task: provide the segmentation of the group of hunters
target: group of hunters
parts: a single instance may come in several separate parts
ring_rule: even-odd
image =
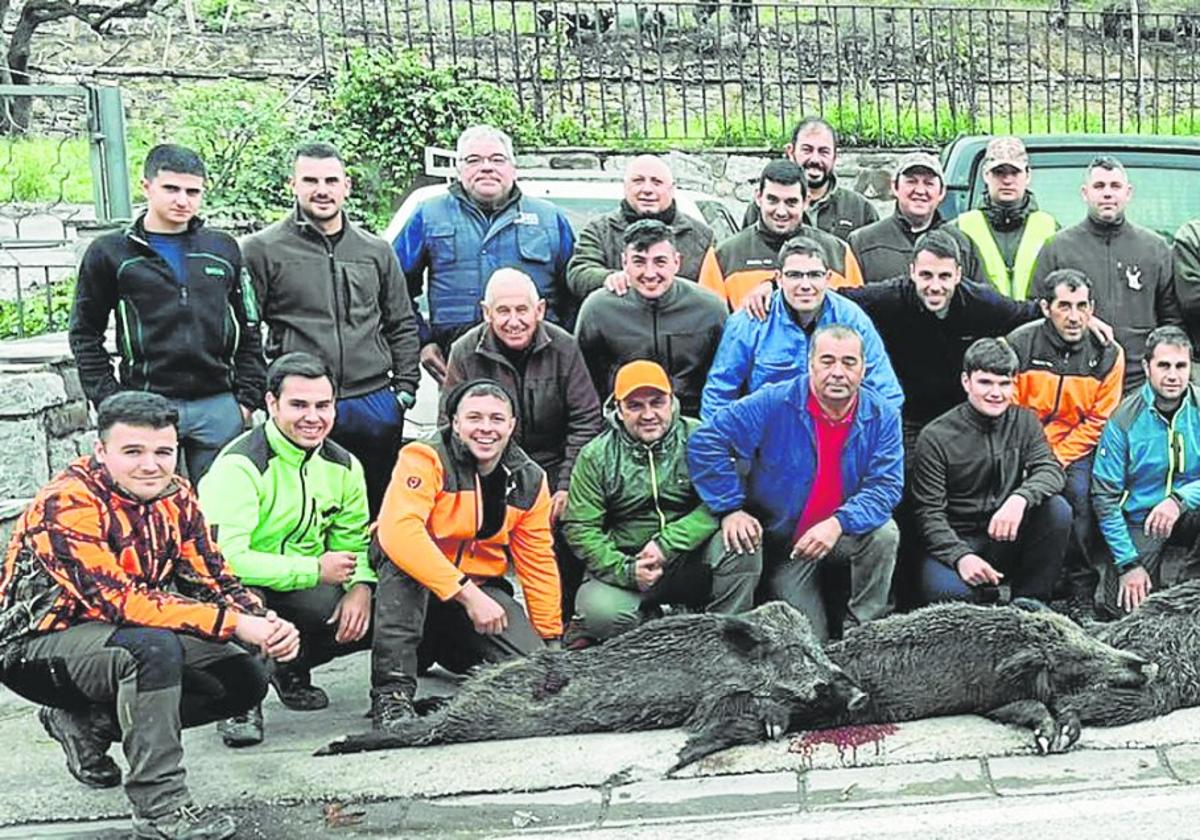
[[[90,787],[126,786],[138,838],[230,837],[232,818],[194,806],[182,766],[181,728],[215,722],[230,747],[263,741],[262,701],[270,684],[289,710],[320,710],[330,702],[310,674],[332,658],[369,648],[371,719],[385,732],[412,718],[418,677],[435,662],[455,673],[543,648],[598,645],[669,608],[738,613],[779,598],[803,611],[822,640],[897,610],[952,599],[998,604],[1023,595],[1102,619],[1136,610],[1151,590],[1200,574],[1200,398],[1190,379],[1200,324],[1200,220],[1183,226],[1172,245],[1125,218],[1135,191],[1120,160],[1097,156],[1081,175],[1087,218],[1064,230],[1034,202],[1028,153],[1017,137],[993,138],[982,163],[987,199],[949,224],[938,213],[947,185],[937,156],[910,152],[894,170],[895,212],[882,220],[867,199],[836,181],[837,134],[823,119],[806,118],[758,180],[744,230],[724,241],[678,209],[668,163],[648,154],[628,162],[621,205],[574,231],[560,208],[520,192],[510,137],[489,125],[469,128],[457,139],[457,181],[416,208],[392,245],[353,224],[342,210],[352,186],[337,148],[314,142],[296,150],[290,184],[296,203],[284,218],[238,243],[197,216],[207,180],[203,161],[180,145],[155,146],[144,165],[145,211],[128,228],[93,240],[80,265],[69,335],[81,382],[97,413],[96,449],[51,479],[16,525],[0,571],[0,681],[40,707],[40,724],[63,747],[71,774]],[[441,385],[439,432],[425,440],[401,441],[423,368]],[[111,317],[116,322],[116,371],[104,342]],[[124,774],[108,753],[118,740],[128,762]]]

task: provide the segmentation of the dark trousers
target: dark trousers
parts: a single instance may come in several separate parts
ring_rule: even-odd
[[[484,635],[477,633],[464,608],[454,600],[443,602],[432,596],[426,588],[377,551],[373,551],[378,577],[374,613],[375,632],[372,647],[371,681],[373,694],[401,691],[411,697],[415,694],[419,665],[437,663],[454,673],[464,673],[479,664],[501,662],[527,655],[544,646],[522,608],[515,600],[508,582],[502,578],[490,578],[479,583],[480,587],[506,611],[508,620],[506,631],[497,635]]]
[[[261,702],[267,687],[265,670],[259,659],[233,644],[211,642],[163,629],[87,623],[24,640],[20,657],[7,657],[2,682],[18,695],[39,704],[83,713],[96,704],[115,712],[129,769],[124,786],[136,815],[151,819],[190,803],[182,761],[181,729],[205,724],[243,713]]]
[[[1200,577],[1200,511],[1188,511],[1181,515],[1170,535],[1165,539],[1146,535],[1142,524],[1129,524],[1129,531],[1138,553],[1138,561],[1150,576],[1153,587],[1159,589]],[[1117,600],[1121,576],[1106,545],[1099,554],[1101,558],[1100,583],[1096,591],[1096,606],[1107,616],[1121,615]],[[1167,551],[1171,548],[1186,548],[1186,551]]]
[[[330,437],[358,458],[362,464],[366,483],[370,518],[374,520],[377,516],[393,470],[401,442],[404,422],[404,412],[391,388],[383,388],[358,397],[338,399],[337,404],[337,416]]]
[[[1090,494],[1093,454],[1090,453],[1065,467],[1066,483],[1062,494],[1072,509],[1072,526],[1064,561],[1060,587],[1066,594],[1090,597],[1095,592],[1100,576],[1100,561],[1104,554],[1095,550],[1097,533]]]
[[[171,401],[179,412],[178,435],[180,447],[179,460],[186,471],[188,479],[195,487],[207,471],[221,449],[244,430],[244,420],[241,410],[232,393],[228,392],[196,399],[172,399]]]
[[[255,588],[263,596],[267,607],[274,610],[283,618],[293,623],[300,632],[301,640],[300,653],[293,662],[280,664],[275,668],[285,668],[306,675],[313,669],[340,656],[371,648],[371,627],[363,638],[355,642],[343,643],[336,642],[337,624],[327,623],[345,593],[341,586],[320,583],[310,589],[283,591]]]
[[[1027,509],[1015,541],[1004,543],[992,541],[986,534],[986,522],[982,524],[983,532],[961,536],[971,549],[1005,576],[1001,584],[1010,586],[1012,597],[1027,597],[1048,601],[1060,572],[1070,534],[1072,510],[1062,495],[1054,495],[1035,507]],[[926,603],[953,600],[987,600],[987,587],[972,587],[962,580],[955,569],[926,554],[922,561],[921,574],[921,593]]]

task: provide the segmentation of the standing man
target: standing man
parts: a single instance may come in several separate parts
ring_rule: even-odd
[[[547,303],[549,319],[570,330],[574,322],[575,305],[566,284],[566,269],[574,248],[574,235],[565,214],[548,201],[524,196],[516,182],[515,156],[510,136],[492,126],[482,125],[467,128],[457,140],[458,181],[445,193],[421,203],[393,243],[413,301],[425,293],[429,311],[428,321],[415,309],[420,335],[422,365],[441,384],[446,372],[446,357],[454,340],[481,320],[480,304],[487,279],[500,267],[516,267],[531,277]]]
[[[1105,343],[1089,329],[1094,304],[1091,283],[1085,275],[1072,269],[1058,269],[1047,276],[1038,301],[1045,318],[1021,326],[1008,335],[1007,342],[1019,357],[1013,402],[1034,411],[1042,425],[1050,447],[1066,474],[1063,495],[1072,508],[1073,524],[1063,569],[1070,598],[1089,611],[1098,581],[1097,564],[1092,563],[1094,526],[1090,493],[1094,451],[1106,423],[1120,401],[1124,367],[1124,354],[1115,342]]]
[[[777,275],[779,249],[791,238],[803,235],[821,246],[824,264],[830,268],[830,282],[834,288],[862,285],[858,264],[849,246],[834,236],[805,223],[806,191],[805,172],[787,159],[769,162],[764,169],[755,192],[755,203],[762,211],[755,224],[721,243],[705,260],[700,279],[701,285],[728,302],[731,309],[737,310],[751,297],[769,295],[770,285]],[[749,307],[759,315],[757,307]]]
[[[608,294],[588,296],[581,308],[575,334],[598,393],[611,393],[616,371],[627,362],[641,358],[658,362],[667,372],[684,416],[697,417],[704,383],[718,345],[727,314],[726,306],[720,299],[692,283],[676,281],[680,259],[670,227],[658,220],[644,219],[629,226],[624,233],[625,249],[621,259],[633,293],[622,296]]]
[[[1014,378],[1019,364],[1015,353],[1002,339],[986,338],[974,342],[964,355],[961,382],[968,399],[929,424],[918,437],[911,484],[915,513],[925,545],[920,570],[920,587],[925,603],[947,600],[995,601],[1024,596],[1048,602],[1059,575],[1071,528],[1071,508],[1060,494],[1065,484],[1064,474],[1033,411],[1013,405]]]
[[[63,747],[70,773],[88,787],[106,788],[121,785],[122,771],[107,754],[113,742],[120,741],[129,766],[124,788],[132,806],[134,838],[229,838],[237,831],[229,814],[199,812],[185,783],[181,730],[239,713],[260,703],[267,686],[263,665],[244,648],[254,648],[270,659],[285,662],[297,655],[300,638],[294,626],[269,612],[239,582],[216,546],[189,486],[175,475],[178,411],[167,398],[153,393],[121,392],[106,398],[97,409],[98,438],[93,456],[79,458],[42,489],[15,526],[0,576],[0,680],[13,692],[43,706],[37,716],[49,735]]]
[[[99,237],[90,244],[80,266],[68,336],[84,391],[94,406],[120,390],[150,391],[170,398],[179,413],[178,433],[183,465],[194,485],[203,475],[221,447],[240,432],[253,410],[261,406],[265,373],[258,330],[258,310],[236,242],[229,235],[207,228],[198,216],[207,172],[195,151],[167,143],[151,149],[144,164],[142,187],[148,206],[129,228]],[[116,377],[104,344],[109,318],[115,312],[119,368]]]
[[[419,339],[405,280],[387,243],[351,223],[342,208],[352,189],[339,151],[330,144],[308,143],[296,150],[290,184],[296,204],[287,217],[244,240],[242,247],[268,332],[266,356],[274,361],[286,351],[305,351],[324,359],[332,371],[339,405],[331,438],[352,453],[365,468],[370,516],[377,514],[401,440],[405,410],[413,405],[419,381]]]
[[[1033,283],[1040,285],[1051,272],[1062,267],[1080,270],[1092,282],[1096,316],[1109,321],[1126,357],[1124,393],[1133,393],[1144,381],[1143,353],[1147,336],[1157,326],[1183,324],[1182,313],[1174,285],[1171,250],[1159,235],[1126,219],[1125,211],[1133,196],[1133,187],[1121,162],[1110,155],[1093,158],[1086,171],[1081,194],[1088,207],[1088,216],[1081,222],[1056,234],[1043,248],[1037,261]]]
[[[659,604],[682,603],[721,613],[739,613],[751,610],[761,569],[761,553],[756,549],[740,553],[722,539],[718,522],[695,493],[687,469],[687,440],[700,421],[680,416],[665,371],[653,361],[632,361],[617,371],[609,429],[583,449],[572,477],[564,529],[573,552],[585,562],[588,576],[577,597],[567,642],[608,639],[632,628],[656,612]]]
[[[1039,252],[1059,227],[1052,215],[1038,209],[1029,185],[1032,179],[1028,155],[1021,140],[1015,136],[996,137],[987,144],[982,170],[987,192],[982,208],[966,211],[955,220],[955,224],[972,242],[979,258],[981,273],[979,280],[986,280],[1002,294],[1018,300],[1034,297],[1030,285]]]
[[[544,641],[558,643],[562,633],[561,594],[549,523],[550,498],[544,472],[511,440],[516,422],[513,399],[497,382],[475,380],[460,383],[447,398],[446,411],[453,421],[431,441],[413,441],[402,448],[378,523],[376,626],[372,651],[372,713],[375,727],[386,731],[416,715],[412,704],[419,660],[438,662],[451,671],[462,673],[483,662],[500,662],[541,649]],[[528,618],[505,577],[511,563],[522,586]]]
[[[864,284],[878,283],[907,273],[914,245],[920,234],[942,228],[944,221],[938,209],[946,193],[944,174],[938,157],[926,152],[910,152],[900,159],[891,184],[897,202],[893,215],[854,231],[848,241],[859,262]],[[963,276],[969,279],[978,279],[980,274],[973,248],[964,234],[952,225],[945,229],[958,243]]]
[[[890,517],[903,491],[902,441],[899,412],[862,385],[864,369],[863,340],[851,327],[834,324],[817,328],[810,346],[808,376],[768,385],[718,411],[693,434],[689,443],[689,466],[699,496],[720,519],[725,544],[747,553],[763,544],[765,593],[767,598],[783,600],[804,612],[821,641],[840,634],[842,630],[885,615],[900,533]],[[821,570],[830,565],[850,571],[849,601],[836,605],[846,618],[830,627],[825,606],[830,593],[821,589]]]
[[[1097,608],[1108,616],[1136,610],[1153,589],[1200,576],[1200,410],[1200,393],[1190,384],[1192,345],[1185,332],[1176,326],[1159,327],[1147,337],[1143,364],[1146,383],[1125,398],[1105,427],[1096,452],[1092,483],[1093,504],[1109,552],[1095,597]],[[1164,550],[1169,546],[1186,546],[1189,550],[1177,566]]]
[[[672,229],[681,258],[680,276],[696,282],[700,276],[701,265],[715,243],[712,230],[703,221],[695,220],[678,210],[675,200],[675,187],[672,174],[666,162],[654,155],[639,155],[629,162],[624,175],[624,197],[618,209],[591,219],[581,232],[567,271],[567,283],[572,294],[580,300],[601,287],[620,296],[627,293],[629,282],[620,263],[624,248],[623,233],[630,224],[648,218],[664,222]]]
[[[581,448],[601,432],[603,424],[599,400],[576,339],[562,328],[545,322],[545,305],[530,277],[514,269],[500,269],[490,278],[482,305],[484,321],[457,339],[451,349],[443,392],[448,395],[459,382],[482,378],[500,382],[516,399],[519,407],[515,439],[524,451],[545,471],[551,492],[550,525],[556,529],[565,510],[572,471]],[[564,597],[564,612],[569,611],[583,571],[556,533],[555,554],[558,561]],[[439,426],[449,426],[450,419],[443,405]]]
[[[822,231],[846,240],[853,231],[879,220],[878,213],[871,202],[855,190],[839,186],[835,172],[838,140],[836,131],[829,123],[819,117],[809,116],[801,120],[793,131],[791,142],[784,149],[784,157],[803,168],[806,178],[808,197],[807,211],[809,223]],[[755,201],[747,209],[742,227],[749,228],[762,217],[762,209]]]
[[[323,360],[306,352],[281,355],[268,369],[266,402],[269,420],[236,438],[222,451],[200,486],[200,501],[235,575],[261,593],[267,606],[300,629],[300,654],[292,663],[274,666],[270,678],[284,706],[297,711],[321,710],[329,704],[326,692],[312,684],[311,670],[339,656],[365,648],[371,618],[372,590],[376,579],[367,562],[368,518],[364,472],[357,458],[329,438],[336,414],[332,373]],[[261,706],[219,726],[226,745],[243,746],[260,743],[264,737]]]
[[[756,319],[747,309],[735,312],[728,320],[702,394],[701,419],[708,420],[725,405],[772,382],[787,381],[806,372],[811,336],[821,327],[834,323],[851,326],[862,339],[865,361],[865,382],[887,403],[898,410],[905,399],[884,346],[870,318],[856,304],[834,292],[827,291],[832,273],[825,264],[823,247],[806,233],[783,243],[776,261],[782,266],[773,273],[778,290],[771,297],[766,321]]]
[[[1190,337],[1194,349],[1200,348],[1200,219],[1193,219],[1183,224],[1176,232],[1172,246],[1174,282],[1186,331]],[[1193,364],[1193,372],[1198,369]]]

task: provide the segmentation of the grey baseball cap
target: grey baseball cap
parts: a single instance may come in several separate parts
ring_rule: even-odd
[[[930,171],[944,182],[945,180],[943,169],[936,155],[928,152],[916,151],[905,154],[899,161],[895,170],[895,178],[913,169],[925,169]]]

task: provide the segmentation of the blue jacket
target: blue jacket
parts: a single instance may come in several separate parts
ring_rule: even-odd
[[[1126,397],[1110,418],[1103,431],[1094,458],[1091,492],[1099,525],[1119,569],[1137,561],[1138,552],[1130,533],[1131,528],[1142,528],[1150,510],[1170,496],[1175,498],[1185,512],[1200,509],[1200,395],[1195,386],[1189,386],[1182,403],[1170,422],[1154,407],[1154,394],[1149,385],[1145,385]]]
[[[530,275],[546,302],[549,319],[569,329],[573,326],[573,299],[566,289],[565,270],[574,248],[574,236],[566,215],[546,200],[524,197],[516,186],[509,201],[489,218],[467,198],[460,184],[452,184],[447,193],[421,203],[396,238],[394,248],[414,302],[424,291],[424,277],[428,272],[428,324],[414,304],[422,347],[434,340],[447,345],[461,333],[482,320],[480,305],[488,279],[498,268],[515,267]]]
[[[780,292],[776,291],[772,297],[766,321],[759,321],[743,310],[729,317],[703,390],[700,417],[706,421],[720,408],[748,393],[753,393],[765,384],[789,380],[807,372],[809,335],[793,318]],[[817,327],[836,324],[852,327],[862,336],[866,366],[865,385],[873,389],[891,406],[898,410],[903,406],[904,395],[876,327],[868,315],[855,303],[835,292],[828,291],[817,319]]]
[[[719,516],[743,508],[760,517],[766,530],[773,536],[790,540],[805,506],[816,471],[816,435],[806,404],[809,395],[808,376],[799,376],[788,382],[771,384],[727,406],[702,423],[689,440],[689,466],[693,484],[701,499]],[[901,497],[903,485],[903,449],[900,412],[868,388],[862,388],[843,454],[842,475],[845,500],[835,515],[846,534],[863,535],[886,523]],[[748,480],[740,477],[738,462],[748,466]]]

